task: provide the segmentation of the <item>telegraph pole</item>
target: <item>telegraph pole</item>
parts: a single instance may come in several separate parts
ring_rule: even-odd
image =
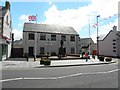
[[[99,59],[99,42],[98,29],[98,25],[99,27],[98,23],[98,19],[100,16],[99,14],[97,17],[97,56]]]

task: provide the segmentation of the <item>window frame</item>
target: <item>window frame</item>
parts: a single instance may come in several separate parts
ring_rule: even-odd
[[[29,33],[28,36],[28,40],[35,40],[35,34],[33,33]],[[32,35],[33,35],[33,36],[32,37]]]
[[[51,41],[56,41],[56,35],[52,34],[51,37]],[[54,38],[54,36],[55,36],[55,37]]]
[[[40,34],[40,40],[46,40],[46,34]]]
[[[70,36],[70,41],[75,42],[75,36]]]
[[[66,35],[61,35],[61,40],[66,41]]]

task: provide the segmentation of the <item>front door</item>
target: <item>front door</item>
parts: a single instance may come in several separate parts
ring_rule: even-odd
[[[33,56],[34,48],[33,47],[29,47],[29,56]]]

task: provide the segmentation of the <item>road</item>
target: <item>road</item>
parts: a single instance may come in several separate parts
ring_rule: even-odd
[[[48,67],[24,69],[14,70],[2,70],[2,88],[118,88],[118,73],[120,69],[118,67],[118,63],[113,63],[113,64],[95,65],[80,66],[62,67]]]

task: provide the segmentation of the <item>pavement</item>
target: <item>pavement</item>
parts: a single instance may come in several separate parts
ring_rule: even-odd
[[[107,61],[102,62],[97,59],[97,56],[94,60],[93,58],[88,59],[87,63],[86,60],[87,59],[79,59],[77,56],[77,60],[75,57],[71,58],[73,57],[69,57],[65,59],[59,60],[55,59],[55,56],[53,60],[51,60],[51,65],[47,66],[43,65],[40,65],[40,58],[37,58],[37,59],[35,62],[33,58],[30,58],[28,62],[27,62],[25,58],[11,58],[8,60],[2,61],[2,69],[25,69],[36,68],[51,67],[61,67],[74,66],[78,66],[89,65],[93,65],[108,64],[115,63],[119,60],[115,59],[111,59],[113,60],[110,62],[105,62]],[[70,58],[72,59],[69,59]]]

